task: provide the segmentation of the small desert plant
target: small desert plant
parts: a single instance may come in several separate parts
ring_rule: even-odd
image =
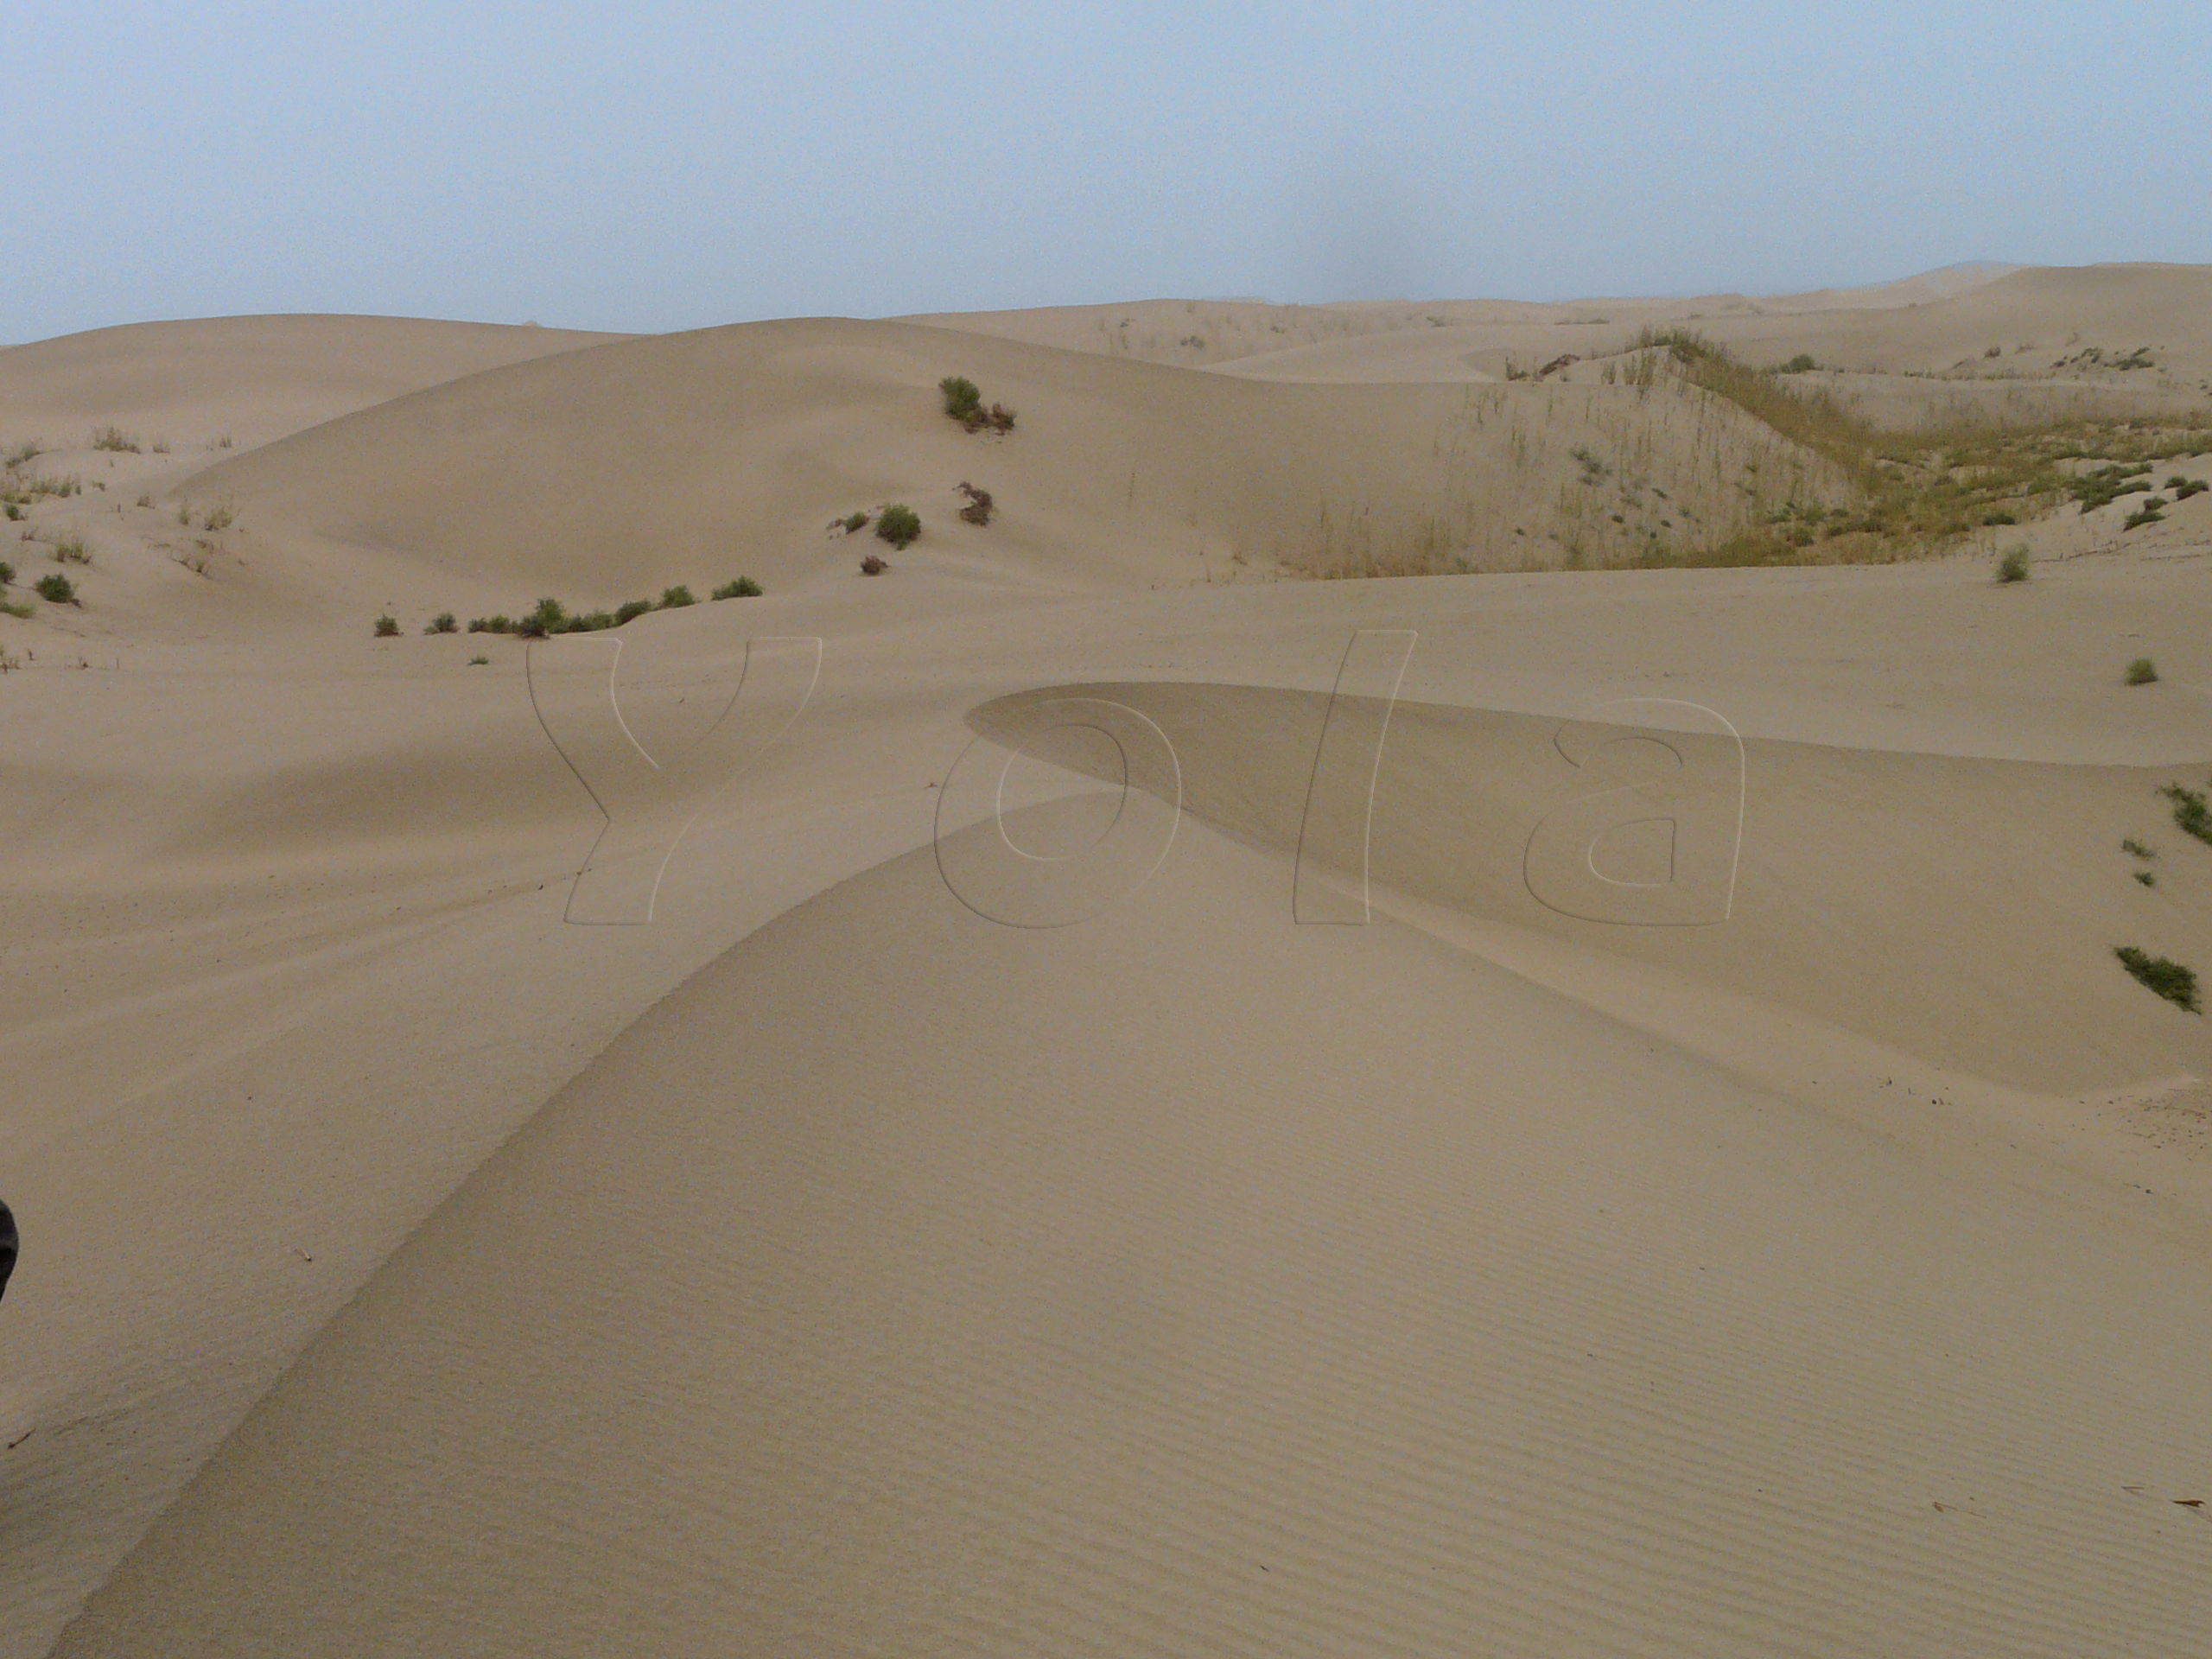
[[[2159,677],[2154,661],[2148,658],[2139,658],[2130,662],[2125,672],[2125,683],[2130,686],[2139,686],[2157,682]]]
[[[73,584],[67,576],[55,573],[40,578],[34,585],[34,591],[51,604],[74,604],[79,603]]]
[[[34,607],[28,604],[0,600],[0,613],[22,620],[28,620],[34,613]]]
[[[400,625],[396,618],[387,613],[378,616],[374,625],[374,636],[379,638],[397,637],[401,632]]]
[[[44,452],[35,440],[22,443],[0,458],[0,464],[10,469],[18,468],[34,460]]]
[[[2164,521],[2163,507],[2167,504],[2160,498],[2152,497],[2146,501],[2142,508],[2128,515],[2123,522],[2123,531],[2129,531]]]
[[[150,493],[143,493],[137,499],[136,505],[142,509],[151,508],[154,504],[153,498]]]
[[[652,602],[647,600],[637,600],[625,602],[619,606],[614,614],[617,626],[651,612],[654,607]]]
[[[748,577],[741,577],[713,589],[711,598],[715,601],[760,596],[763,591],[759,584]]]
[[[1810,353],[1799,353],[1781,366],[1777,372],[1787,374],[1797,374],[1816,372],[1821,365]]]
[[[2000,556],[1996,567],[1995,580],[2001,584],[2027,581],[2031,574],[2030,550],[2024,544],[2017,544],[2005,550]]]
[[[91,445],[94,450],[135,454],[142,453],[140,446],[117,426],[111,424],[94,429]]]
[[[482,665],[488,665],[491,659],[486,656],[480,654],[472,657],[468,661],[467,665],[473,666]]]
[[[860,564],[861,572],[867,576],[878,575],[891,568],[887,561],[874,553],[863,556]]]
[[[2153,859],[2158,855],[2152,848],[2134,838],[2126,838],[2120,843],[2124,851],[2139,859]]]
[[[164,454],[170,453],[170,446],[166,441],[157,440],[149,445],[151,454]]]
[[[2005,510],[1997,510],[1985,513],[1980,523],[1986,527],[2015,526],[2018,521],[2016,514]]]
[[[848,535],[853,534],[866,527],[869,516],[865,511],[856,511],[834,522],[833,527],[840,529]]]
[[[2157,884],[2157,876],[2155,873],[2148,870],[2139,870],[2133,873],[2133,878],[2140,884],[2146,887],[2155,887]]]
[[[53,557],[59,563],[73,563],[86,565],[92,563],[92,555],[82,537],[73,533],[60,536],[53,544]]]
[[[995,509],[991,493],[963,480],[957,487],[957,491],[967,497],[969,504],[959,511],[959,517],[964,521],[980,526],[986,526],[990,523]]]
[[[235,522],[236,514],[234,507],[227,503],[209,512],[202,520],[202,528],[212,532],[225,530]]]
[[[902,504],[893,503],[886,505],[880,511],[876,520],[875,533],[880,538],[902,550],[919,537],[922,529],[920,518],[911,508]]]
[[[2114,954],[2133,977],[2160,996],[2191,1013],[2199,1013],[2196,975],[2192,969],[2165,958],[2152,956],[2135,947],[2116,947]]]
[[[2173,820],[2177,826],[2194,837],[2212,844],[2212,806],[2202,791],[2194,791],[2178,784],[2164,785],[2158,792],[2171,804]]]
[[[451,634],[458,632],[457,620],[453,613],[439,613],[424,628],[425,634]]]
[[[677,584],[664,589],[658,602],[659,608],[677,608],[696,604],[696,597],[687,585]]]
[[[0,561],[0,587],[12,585],[15,576],[14,567],[6,561]]]
[[[2184,500],[2212,490],[2212,484],[2203,480],[2187,480],[2177,477],[2169,480],[2168,487],[2173,492],[2176,501]]]
[[[939,382],[939,389],[944,399],[944,411],[950,417],[965,423],[980,412],[982,407],[980,390],[973,381],[961,376],[949,376]]]
[[[556,598],[542,597],[533,609],[515,625],[515,632],[527,638],[543,638],[553,633],[564,631],[569,619],[565,607]]]
[[[25,517],[21,505],[12,499],[0,504],[0,511],[3,511],[5,518],[11,521],[19,521]]]

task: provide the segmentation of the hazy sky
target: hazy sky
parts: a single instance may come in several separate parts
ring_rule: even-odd
[[[15,29],[0,120],[10,179],[0,242],[0,340],[151,318],[271,311],[355,311],[652,331],[797,314],[880,315],[1185,295],[1304,300],[1781,290],[1886,278],[1957,261],[2212,260],[2212,94],[2201,69],[2207,0],[1980,3],[1937,0],[1234,6],[534,4],[272,4],[51,6]]]

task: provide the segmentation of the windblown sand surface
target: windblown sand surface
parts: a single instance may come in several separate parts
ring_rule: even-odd
[[[2120,944],[2206,966],[2212,861],[2157,792],[2212,761],[2212,493],[2126,533],[2113,507],[2005,531],[2038,553],[2031,582],[1993,584],[1986,546],[1894,567],[1554,570],[1577,529],[1576,448],[1635,443],[1670,507],[1725,522],[1747,459],[1801,495],[1843,486],[1740,411],[1580,376],[1505,382],[1503,355],[1676,319],[1832,364],[1909,424],[1925,388],[2180,406],[2212,357],[2204,270],[1971,271],[1788,302],[1297,308],[1181,303],[882,323],[813,319],[632,340],[353,318],[151,325],[0,352],[0,442],[87,487],[31,503],[13,597],[73,529],[82,604],[0,619],[6,996],[0,1175],[25,1251],[0,1313],[0,1656],[621,1655],[2183,1655],[2212,1640],[2212,1041],[2113,960]],[[747,573],[766,596],[658,612],[588,640],[422,633],[431,616],[614,601]],[[1470,574],[1364,582],[1276,580],[1319,552],[1425,535],[1465,552]],[[1009,437],[966,435],[936,405],[952,372],[1020,411]],[[823,526],[896,499],[926,528],[903,552]],[[2034,384],[1956,370],[2002,335],[2050,346]],[[2152,370],[2050,369],[2071,335]],[[963,480],[995,493],[989,526],[956,519]],[[647,925],[566,922],[588,895]],[[1177,316],[1236,353],[1173,350]],[[1163,347],[1101,346],[1122,315]],[[620,639],[620,725],[597,678]]]

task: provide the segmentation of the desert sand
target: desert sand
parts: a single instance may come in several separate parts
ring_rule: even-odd
[[[1986,531],[1897,563],[1681,569],[1650,556],[1853,487],[1830,461],[1693,386],[1606,377],[1641,328],[1688,323],[1762,366],[1812,355],[1816,381],[1882,425],[2201,409],[2212,365],[2212,270],[1961,270],[1868,290],[1771,298],[1301,308],[1200,301],[875,321],[811,318],[639,338],[366,318],[245,318],[120,328],[0,351],[0,447],[74,492],[30,493],[3,546],[29,617],[0,616],[5,995],[0,1179],[24,1246],[0,1313],[0,1656],[480,1655],[2169,1655],[2212,1639],[2212,1040],[2114,960],[2120,945],[2205,967],[2212,858],[2159,794],[2212,762],[2212,492],[2123,530],[2140,497]],[[766,590],[541,642],[426,624],[714,588],[744,575]],[[948,374],[1018,411],[1011,434],[966,433],[938,407]],[[904,549],[831,524],[895,499],[924,522]],[[992,523],[962,522],[963,482],[992,493]],[[61,572],[81,604],[30,596]]]

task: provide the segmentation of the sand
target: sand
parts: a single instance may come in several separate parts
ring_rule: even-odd
[[[1360,325],[1210,365],[1097,350],[1094,316],[772,323],[635,340],[328,318],[151,326],[0,352],[0,440],[53,439],[37,464],[110,485],[33,508],[96,539],[82,607],[1,620],[7,995],[0,1173],[25,1240],[0,1331],[0,1655],[2180,1654],[2212,1635],[2212,1445],[2202,1360],[2212,1328],[2212,1043],[2113,960],[2123,943],[2201,965],[2212,863],[2154,791],[2206,781],[2212,496],[2124,536],[2107,512],[2031,527],[2035,578],[1992,584],[1986,547],[1897,567],[1730,570],[1524,570],[1468,527],[1565,535],[1572,448],[1627,419],[1624,387],[1440,378],[1432,336],[1624,327],[1507,308],[1343,308]],[[1863,342],[1876,377],[1973,349],[1991,320],[2183,361],[2209,343],[2141,299],[2204,272],[1974,272],[1745,309],[1726,326]],[[621,630],[622,729],[573,646],[419,632],[432,614],[617,600],[747,573],[767,595],[656,613]],[[1349,520],[1464,535],[1474,573],[1389,581],[1287,580],[1318,507]],[[1768,435],[1646,400],[1636,429],[1680,484]],[[683,840],[616,839],[610,905],[650,897],[650,925],[564,921],[605,820],[592,791]],[[874,580],[832,515],[907,499],[927,528]],[[957,372],[1020,411],[1009,438],[967,436],[935,410],[935,379]],[[59,419],[145,431],[175,410],[170,453],[97,451]],[[630,741],[666,764],[662,790],[607,781]],[[1309,308],[1243,308],[1243,328],[1325,331]],[[953,518],[962,479],[995,492],[997,523]],[[715,735],[752,639],[753,697]],[[1671,848],[1637,825],[1656,800],[1685,827]],[[1592,768],[1644,794],[1589,807]]]

